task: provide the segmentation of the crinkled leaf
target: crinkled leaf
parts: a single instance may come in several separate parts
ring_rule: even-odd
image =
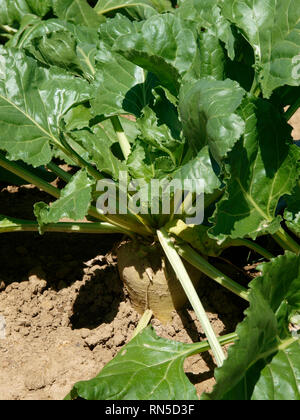
[[[74,72],[82,74],[89,79],[93,77],[96,71],[94,58],[97,51],[98,37],[97,30],[93,28],[85,28],[57,19],[51,19],[44,21],[34,19],[26,23],[24,21],[24,27],[15,36],[10,42],[10,46],[27,49],[37,60],[49,65],[55,65]]]
[[[93,131],[85,130],[80,130],[73,133],[73,138],[77,140],[88,153],[89,155],[89,159],[95,164],[97,168],[100,172],[105,173],[111,176],[117,180],[119,177],[119,171],[126,171],[126,165],[117,158],[113,153],[111,149],[114,142],[107,134],[104,127],[103,129],[99,124]]]
[[[185,374],[183,368],[183,363],[186,357],[192,354],[195,349],[195,344],[185,344],[161,338],[156,335],[151,326],[145,329],[128,343],[111,362],[107,364],[95,378],[75,384],[69,395],[70,399],[82,398],[86,400],[198,400],[194,386],[190,383]]]
[[[132,24],[132,33],[120,36],[116,41],[114,45],[114,49],[121,53],[126,58],[137,65],[142,67],[156,75],[160,81],[162,85],[166,87],[174,94],[178,93],[180,79],[190,68],[197,52],[197,45],[195,31],[191,24],[172,14],[167,13],[160,15],[156,15],[148,19],[139,26]]]
[[[52,4],[52,0],[25,0],[32,11],[32,12],[41,17],[43,17],[51,10]]]
[[[34,212],[39,224],[41,231],[43,230],[43,226],[50,223],[55,223],[64,218],[69,218],[73,220],[81,220],[86,216],[91,200],[91,192],[94,181],[87,174],[85,170],[81,170],[75,174],[67,185],[62,189],[60,198],[51,204],[50,206],[42,202],[34,204]]]
[[[52,0],[53,4],[53,8],[56,16],[59,18],[75,24],[84,26],[89,27],[98,27],[101,22],[105,21],[105,18],[102,16],[97,14],[95,10],[90,6],[86,0]]]
[[[235,39],[231,29],[230,22],[225,19],[221,12],[220,4],[219,0],[181,0],[177,12],[180,16],[182,18],[195,23],[201,28],[205,28],[208,34],[215,36],[225,43],[230,58],[234,59],[234,45]]]
[[[94,115],[99,115],[110,116],[129,113],[140,117],[141,110],[153,100],[152,89],[157,85],[157,81],[155,77],[147,72],[142,68],[131,63],[118,53],[112,52],[102,44],[100,50],[97,54],[96,58],[97,64],[97,71],[93,85],[96,92],[95,99],[91,101],[92,108]]]
[[[62,31],[57,31],[41,38],[37,38],[33,39],[32,44],[28,50],[40,61],[45,64],[61,67],[67,70],[70,70],[75,73],[79,73],[80,69],[80,62],[76,54],[76,41],[74,37],[70,32]]]
[[[268,98],[275,88],[285,85],[299,86],[300,82],[300,4],[298,0],[286,0],[282,1],[274,0],[265,0],[262,2],[255,0],[226,0],[223,5],[223,12],[224,16],[238,27],[243,33],[251,45],[255,53],[256,69],[259,81],[261,85],[264,96]]]
[[[240,116],[236,112],[243,99],[245,92],[237,83],[228,79],[224,81],[220,81],[209,78],[205,78],[198,81],[192,84],[187,83],[183,85],[180,92],[179,105],[180,114],[183,126],[183,132],[190,145],[195,153],[199,152],[206,144],[217,161],[224,157],[230,151],[241,136],[244,130],[245,124]]]
[[[15,160],[20,159],[34,166],[46,165],[51,159],[52,155],[50,144],[58,144],[60,119],[75,104],[89,99],[91,95],[90,87],[87,82],[75,78],[56,68],[48,69],[38,67],[36,61],[26,56],[21,51],[13,50],[1,50],[0,67],[0,116],[2,132],[0,140],[0,148],[7,151],[10,159]]]
[[[100,25],[98,30],[100,38],[107,46],[112,47],[114,43],[120,36],[125,35],[136,33],[138,32],[138,28],[144,23],[140,22],[132,21],[127,17],[120,14],[118,14],[113,18],[107,18],[105,22]]]
[[[199,65],[200,69],[199,68],[201,78],[211,76],[218,80],[223,80],[225,73],[225,54],[223,49],[217,37],[214,35],[207,32],[202,32],[204,33],[200,33],[199,40],[200,45],[199,46],[200,61]]]
[[[276,210],[279,199],[286,194],[291,194],[296,182],[295,173],[297,172],[299,156],[295,146],[291,144],[290,135],[290,128],[280,114],[267,102],[254,99],[246,99],[240,110],[240,114],[245,121],[246,127],[243,139],[236,144],[228,159],[228,176],[226,193],[219,203],[212,219],[215,225],[210,232],[221,241],[224,237],[239,238],[247,236],[254,238],[267,232],[274,233],[280,228],[280,216],[276,217]]]
[[[143,20],[148,18],[153,15],[158,13],[155,8],[153,2],[150,0],[99,0],[96,5],[94,9],[99,15],[109,14],[119,12],[125,11],[129,16],[135,19],[141,19]]]
[[[246,318],[237,328],[237,333],[239,337],[239,341],[229,348],[228,357],[221,368],[216,370],[215,375],[217,383],[212,393],[203,395],[203,399],[220,400],[280,399],[287,400],[300,400],[300,371],[299,366],[300,340],[288,333],[288,322],[294,311],[299,310],[300,306],[300,259],[294,254],[288,253],[258,267],[262,274],[250,283],[250,306],[246,313]]]
[[[141,137],[144,142],[163,152],[170,157],[174,165],[179,164],[181,161],[183,150],[183,142],[173,138],[170,130],[167,125],[158,125],[158,121],[154,112],[148,106],[144,108],[142,117],[137,120],[137,124],[141,133]]]
[[[131,176],[136,179],[141,178],[145,179],[148,183],[152,179],[157,176],[155,169],[155,161],[157,157],[154,153],[151,153],[151,148],[146,144],[140,140],[137,140],[134,144],[131,151],[126,163]]]

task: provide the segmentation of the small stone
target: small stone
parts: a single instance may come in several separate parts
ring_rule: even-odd
[[[27,372],[26,379],[25,377],[24,383],[26,387],[29,391],[33,391],[41,389],[45,387],[46,385],[44,376],[39,372],[29,371],[31,372]]]
[[[113,327],[109,324],[108,325],[102,326],[98,329],[99,330],[94,331],[85,338],[85,343],[90,347],[94,347],[101,343],[105,343],[111,336],[113,331]]]
[[[54,307],[53,302],[46,300],[48,301],[42,301],[41,304],[41,308],[46,311],[48,312],[52,310]]]
[[[114,336],[112,340],[113,340],[113,344],[114,346],[118,346],[122,345],[125,341],[125,339],[123,335],[119,332],[117,332]]]
[[[33,294],[41,293],[46,289],[47,285],[47,281],[38,277],[36,274],[29,276],[29,282],[30,288]]]

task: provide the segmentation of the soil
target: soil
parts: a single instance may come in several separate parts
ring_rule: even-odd
[[[42,236],[33,233],[0,234],[0,323],[5,322],[5,328],[0,330],[0,400],[59,400],[65,397],[75,382],[92,378],[106,365],[131,338],[140,316],[131,306],[128,295],[120,280],[117,268],[116,247],[122,238],[116,235],[46,234]],[[217,335],[223,335],[235,330],[237,323],[241,321],[246,307],[240,299],[208,279],[204,279],[199,283],[198,292]],[[33,219],[32,206],[37,201],[49,201],[49,196],[30,185],[17,187],[0,184],[0,213],[21,218]],[[165,324],[154,318],[151,323],[159,336],[178,341],[190,343],[206,339],[191,307],[187,304],[182,310],[173,312],[172,321]],[[213,372],[215,364],[210,351],[187,359],[184,368],[191,382],[195,384],[198,394],[211,390],[214,384]],[[215,261],[220,268],[242,284],[246,284],[255,274],[256,260],[248,261],[248,250],[238,256],[241,266],[248,264],[247,270],[236,270],[234,266],[226,263],[230,256],[224,255],[224,260]],[[299,124],[294,137],[300,140],[300,112],[297,117]]]

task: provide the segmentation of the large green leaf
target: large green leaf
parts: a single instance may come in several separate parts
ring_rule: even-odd
[[[228,357],[221,368],[217,369],[215,375],[217,383],[212,393],[203,395],[203,399],[220,400],[248,400],[252,399],[267,400],[271,399],[286,400],[300,400],[300,371],[299,367],[300,343],[299,337],[291,335],[288,330],[289,319],[294,312],[300,310],[300,258],[289,252],[257,268],[263,273],[250,283],[250,306],[246,313],[246,317],[236,330],[240,340],[229,349]]]
[[[91,200],[91,194],[92,186],[95,181],[90,179],[85,170],[81,170],[75,174],[65,188],[62,189],[60,198],[54,202],[49,206],[45,203],[41,202],[35,204],[34,209],[35,216],[37,217],[41,231],[43,231],[43,226],[49,223],[55,223],[64,218],[69,218],[75,220],[81,220],[86,216]]]
[[[195,23],[202,29],[206,30],[208,34],[215,36],[225,43],[230,58],[234,59],[234,44],[235,40],[230,26],[230,22],[225,19],[221,12],[219,0],[180,0],[179,7],[177,10],[177,14],[182,18]]]
[[[239,139],[243,132],[245,124],[241,117],[237,115],[236,111],[242,101],[245,94],[244,90],[235,82],[230,80],[218,81],[211,78],[206,78],[198,81],[192,84],[186,82],[182,87],[180,93],[179,107],[183,128],[184,135],[195,153],[199,151],[207,144],[211,152],[216,160],[218,161],[228,153]]]
[[[0,112],[1,128],[0,149],[7,151],[10,159],[15,160],[20,159],[34,166],[46,164],[51,160],[52,154],[50,143],[55,145],[59,144],[59,126],[62,116],[76,103],[90,99],[91,93],[88,83],[83,80],[76,79],[59,69],[55,68],[49,70],[38,66],[35,60],[16,50],[6,50],[2,49],[0,61]]]
[[[32,13],[26,1],[27,0],[17,0],[13,1],[9,0],[0,0],[0,24],[5,25],[11,25],[16,23],[20,23],[22,19],[26,14]]]
[[[276,217],[276,210],[279,199],[286,194],[291,194],[296,182],[295,173],[297,173],[299,155],[296,146],[290,141],[290,128],[280,114],[268,102],[249,98],[245,100],[240,110],[240,114],[245,121],[246,126],[244,135],[242,140],[238,142],[229,156],[228,163],[228,174],[226,194],[218,204],[212,220],[215,225],[210,232],[216,237],[221,240],[229,236],[233,238],[239,238],[247,236],[254,238],[267,232],[274,233],[280,228],[280,216]]]
[[[94,9],[99,15],[109,14],[117,12],[125,11],[129,16],[135,19],[146,19],[153,15],[158,13],[154,7],[154,5],[151,0],[99,0]]]
[[[97,70],[93,86],[96,92],[95,99],[91,101],[92,109],[94,115],[103,115],[107,117],[120,114],[133,114],[140,117],[142,109],[153,100],[152,90],[157,84],[156,78],[140,67],[133,64],[117,53],[111,51],[102,43],[100,49],[95,58],[97,63]]]
[[[132,30],[130,34],[120,36],[115,42],[114,49],[121,53],[127,59],[153,73],[157,76],[163,86],[167,87],[172,93],[178,93],[180,79],[189,69],[192,65],[197,53],[197,49],[196,34],[192,24],[183,20],[173,14],[168,13],[160,15],[156,15],[146,20],[143,24],[138,26],[133,23]]]
[[[61,19],[66,20],[77,25],[80,25],[88,27],[98,27],[101,22],[105,21],[104,17],[97,14],[95,10],[90,6],[86,0],[52,0],[53,4],[54,11],[57,17]]]
[[[282,1],[274,0],[266,0],[262,1],[254,0],[226,0],[223,4],[223,12],[224,16],[239,28],[252,46],[255,54],[256,70],[258,77],[264,96],[268,98],[275,88],[285,85],[298,86],[300,82],[300,4],[298,0],[286,0]]]
[[[185,344],[160,338],[155,333],[152,327],[148,327],[130,341],[110,363],[105,366],[99,374],[93,379],[75,384],[69,395],[70,399],[82,398],[86,400],[198,400],[195,388],[188,380],[183,370],[183,363],[186,357],[192,354],[195,350],[195,344]]]

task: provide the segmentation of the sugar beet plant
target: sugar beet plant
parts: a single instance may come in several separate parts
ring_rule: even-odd
[[[51,205],[41,202],[35,204],[34,211],[37,221],[16,220],[4,215],[0,216],[0,232],[32,231],[103,234],[120,233],[124,237],[118,251],[119,272],[127,287],[134,307],[144,315],[134,338],[94,379],[76,384],[67,399],[197,399],[195,388],[184,374],[183,363],[187,356],[212,349],[218,367],[215,372],[216,384],[212,393],[202,395],[201,399],[300,399],[300,343],[295,326],[299,325],[300,297],[300,150],[292,140],[289,119],[300,106],[300,4],[298,0],[185,0],[176,5],[167,0],[101,0],[93,2],[82,0],[0,0],[0,179],[16,184],[31,183],[55,198]],[[214,280],[249,303],[244,319],[232,334],[216,337],[195,289],[200,275],[205,275],[207,289]],[[151,313],[163,321],[169,320],[172,310],[184,304],[184,294],[188,298],[207,336],[207,341],[188,344],[160,339],[147,324]],[[248,247],[263,258],[258,275],[246,288],[219,271],[210,262],[228,247]],[[169,215],[162,211],[162,204],[170,190],[162,188],[153,196],[153,180],[167,186],[172,181],[191,181],[182,201],[176,189],[171,190]],[[188,223],[187,218],[200,196],[204,209],[204,223]],[[262,248],[268,235],[279,244],[271,249]],[[60,190],[52,185],[53,175],[66,185]],[[73,176],[63,170],[60,161],[73,167]],[[201,179],[204,184],[204,199],[197,189]],[[233,342],[226,358],[222,346]],[[154,201],[159,211],[151,211]],[[108,194],[111,185],[116,193]],[[74,222],[61,222],[64,217]]]

